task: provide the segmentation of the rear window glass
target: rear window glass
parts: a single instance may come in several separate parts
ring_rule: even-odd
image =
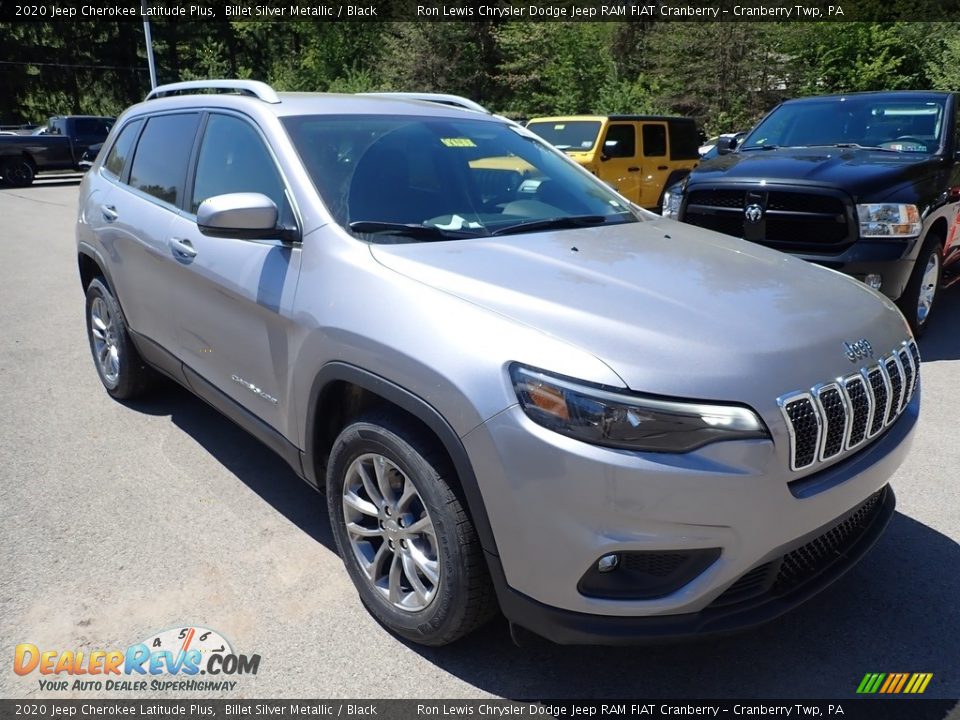
[[[75,133],[78,135],[106,136],[112,127],[114,120],[105,118],[79,118],[75,120]]]
[[[132,187],[173,205],[178,205],[182,198],[188,163],[199,121],[199,115],[194,113],[152,117],[148,120],[136,149],[129,182]]]
[[[139,130],[142,124],[142,120],[136,120],[124,126],[112,147],[103,166],[105,172],[115,177],[120,177],[131,152]]]

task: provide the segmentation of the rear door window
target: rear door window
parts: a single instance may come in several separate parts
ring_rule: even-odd
[[[155,116],[149,119],[142,133],[134,156],[129,182],[132,187],[172,205],[177,206],[182,202],[188,163],[195,139],[200,117],[198,113]]]
[[[613,124],[609,126],[604,142],[603,153],[610,157],[616,157],[627,158],[636,156],[636,135],[634,126],[630,124]]]
[[[667,155],[667,141],[666,126],[661,124],[645,124],[642,131],[643,135],[643,140],[644,156],[649,157],[661,157]]]

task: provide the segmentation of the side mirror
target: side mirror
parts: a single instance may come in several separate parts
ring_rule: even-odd
[[[244,239],[271,239],[282,238],[287,232],[277,226],[279,213],[275,203],[265,195],[258,193],[232,193],[212,197],[201,203],[197,212],[197,226],[203,234],[214,237],[224,237]]]
[[[721,138],[717,141],[717,155],[724,155],[733,151],[736,147],[738,143],[736,137],[727,137]]]

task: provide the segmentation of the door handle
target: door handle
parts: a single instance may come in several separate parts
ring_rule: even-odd
[[[169,245],[174,254],[179,257],[185,259],[191,259],[197,256],[197,251],[188,239],[184,239],[173,237],[169,238]]]
[[[640,167],[629,167],[627,168],[628,172],[638,172],[640,171]]]
[[[115,222],[119,216],[116,210],[115,206],[109,205],[102,205],[101,208],[102,216],[106,222]]]
[[[663,165],[657,167],[658,170],[663,171],[669,169],[669,166]]]

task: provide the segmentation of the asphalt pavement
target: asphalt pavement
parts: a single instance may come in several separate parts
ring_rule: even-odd
[[[170,383],[151,400],[123,405],[110,399],[98,382],[85,336],[83,302],[74,249],[77,178],[54,178],[25,189],[0,189],[0,666],[0,697],[185,697],[178,692],[41,691],[37,672],[21,677],[10,669],[16,644],[32,643],[42,650],[120,650],[169,628],[198,627],[217,630],[237,652],[262,657],[257,674],[242,676],[227,697],[410,698],[851,698],[866,672],[933,672],[926,697],[960,697],[960,443],[957,438],[960,384],[960,290],[947,291],[920,349],[923,357],[923,408],[912,451],[892,481],[899,499],[898,513],[873,551],[843,579],[796,611],[759,629],[719,639],[629,648],[560,647],[538,640],[516,647],[502,619],[449,648],[425,649],[402,642],[381,628],[362,607],[336,553],[321,499],[276,456],[187,392]]]

